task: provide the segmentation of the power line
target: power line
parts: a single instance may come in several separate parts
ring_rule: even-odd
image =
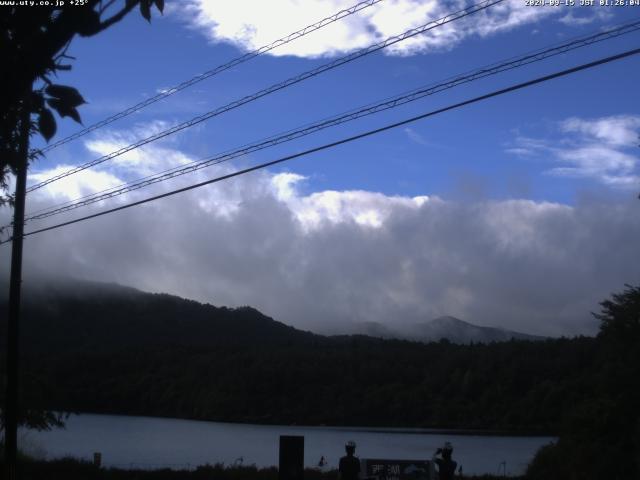
[[[294,130],[243,146],[235,150],[223,153],[211,158],[192,163],[186,166],[179,166],[141,179],[65,202],[53,208],[44,208],[33,213],[27,220],[41,219],[110,198],[172,178],[227,161],[234,158],[298,138],[320,130],[417,100],[425,96],[437,93],[455,86],[509,70],[578,48],[635,31],[640,27],[640,21],[635,21],[593,35],[579,37],[561,45],[512,58],[503,63],[497,63],[451,78],[427,88],[417,89],[403,95],[389,98],[382,102],[364,107]]]
[[[257,141],[239,148],[190,164],[176,167],[141,179],[65,202],[56,206],[39,210],[29,215],[24,221],[39,220],[105,200],[214,165],[305,136],[321,130],[396,107],[470,82],[540,61],[569,51],[636,31],[640,28],[640,20],[618,26],[606,31],[580,37],[553,47],[514,57],[502,63],[496,63],[448,79],[444,81],[397,96],[342,114],[262,140]]]
[[[268,95],[345,64],[415,36],[486,9],[506,0],[486,0],[461,10],[457,11],[418,27],[408,30],[402,34],[390,37],[383,41],[372,45],[283,81],[223,106],[193,118],[189,120],[113,152],[64,172],[27,188],[27,192],[31,192],[51,183],[109,160],[154,141],[190,127]]]
[[[173,87],[167,89],[124,110],[106,118],[52,144],[48,145],[41,149],[43,153],[81,137],[93,131],[138,111],[148,106],[202,81],[241,64],[281,46],[282,46],[344,18],[376,4],[384,0],[367,0],[340,11],[315,23],[261,47],[205,72],[197,75]]]
[[[604,58],[521,83],[442,108],[435,110],[375,129],[297,153],[205,181],[158,195],[100,212],[25,233],[24,237],[56,229],[119,211],[147,203],[215,183],[282,163],[297,158],[321,151],[367,137],[455,109],[528,87],[581,71],[635,55],[640,53],[640,47],[618,54]],[[0,243],[1,244],[9,242],[12,237]]]

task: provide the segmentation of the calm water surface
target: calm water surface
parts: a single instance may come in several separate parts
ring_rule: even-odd
[[[442,433],[438,431],[323,427],[269,426],[221,423],[145,417],[81,414],[68,418],[66,429],[58,429],[48,432],[21,431],[20,442],[26,450],[49,459],[65,456],[70,456],[90,460],[95,452],[102,452],[103,465],[130,468],[192,468],[200,464],[221,462],[227,465],[242,461],[244,465],[269,466],[278,464],[278,444],[280,435],[303,435],[305,439],[305,466],[314,467],[322,455],[328,462],[327,468],[335,468],[348,439],[357,442],[356,454],[362,458],[429,459],[432,453],[446,441],[452,442],[454,447],[454,459],[463,466],[463,472],[470,474],[502,473],[501,463],[505,461],[507,474],[516,475],[522,473],[538,448],[552,441],[553,437],[513,437]]]

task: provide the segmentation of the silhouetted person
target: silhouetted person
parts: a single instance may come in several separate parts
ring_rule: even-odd
[[[439,478],[441,480],[453,480],[457,464],[452,458],[453,447],[450,442],[445,442],[443,447],[437,449],[432,458],[432,461],[438,466]]]
[[[356,445],[354,441],[348,441],[345,446],[346,454],[348,455],[341,457],[339,464],[339,480],[358,480],[360,472],[360,463],[358,458],[354,456]]]

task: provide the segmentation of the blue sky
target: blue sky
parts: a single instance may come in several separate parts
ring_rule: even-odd
[[[606,187],[597,175],[581,177],[548,173],[559,164],[545,152],[515,154],[524,137],[552,143],[578,142],[579,133],[561,130],[562,122],[574,117],[588,121],[615,116],[637,114],[636,96],[640,64],[633,58],[423,121],[358,143],[313,156],[282,167],[309,177],[304,187],[311,191],[326,189],[362,189],[402,195],[436,194],[445,197],[527,198],[572,203],[582,190],[604,190],[609,194],[629,195],[629,189]],[[472,69],[629,20],[640,13],[636,7],[611,8],[602,13],[604,7],[566,7],[519,26],[483,36],[472,33],[460,41],[449,41],[423,52],[377,53],[211,120],[178,139],[182,150],[198,158],[450,77]],[[156,16],[149,26],[137,13],[97,38],[76,40],[70,52],[78,58],[71,73],[59,79],[77,86],[90,103],[82,109],[83,121],[88,125],[192,76],[246,52],[217,39],[203,26],[193,26],[193,12],[188,13],[174,5],[164,17]],[[305,58],[303,49],[295,56],[264,56],[192,87],[168,100],[113,125],[115,130],[160,120],[175,124],[312,68],[336,56]],[[249,161],[269,159],[280,153],[298,150],[436,108],[542,74],[630,48],[640,37],[634,33],[503,75],[479,81],[372,118],[355,122],[253,157]],[[271,17],[254,26],[286,34],[322,16],[283,19],[274,4]],[[92,159],[79,141],[48,156],[48,161],[70,163]],[[59,136],[72,132],[78,127],[68,120],[61,122]],[[400,33],[409,23],[398,22],[395,32]],[[636,157],[637,153],[627,146],[621,150]],[[568,13],[583,20],[566,21]],[[208,9],[216,13],[215,2],[208,2]],[[351,46],[347,40],[338,46],[346,50]],[[224,12],[220,21],[232,15]]]
[[[369,320],[400,328],[448,313],[476,323],[551,335],[593,333],[597,324],[588,315],[607,294],[640,280],[640,268],[628,259],[640,234],[636,196],[640,190],[639,105],[640,58],[634,57],[444,114],[344,146],[296,160],[281,167],[138,209],[31,238],[31,264],[45,270],[173,293],[217,304],[253,305],[287,323],[320,331],[348,331]],[[30,211],[208,156],[473,69],[640,17],[640,7],[525,7],[522,1],[508,0],[501,5],[298,84],[39,191],[28,199]],[[89,103],[80,109],[87,126],[178,83],[349,6],[351,1],[224,2],[192,0],[172,3],[148,25],[137,12],[96,38],[76,39],[68,53],[76,57],[72,72],[61,74],[58,82],[77,86]],[[387,0],[327,29],[202,82],[144,110],[52,151],[30,171],[32,180],[38,181],[322,64],[334,58],[453,11],[469,3],[408,0]],[[360,120],[102,204],[31,225],[44,226],[299,151],[637,46],[640,34],[634,33],[441,93],[385,113]],[[56,140],[76,131],[79,127],[67,119],[60,122]]]

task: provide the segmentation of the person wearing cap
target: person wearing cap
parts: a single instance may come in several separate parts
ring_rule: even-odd
[[[438,466],[439,480],[453,480],[457,465],[457,463],[452,458],[453,448],[451,442],[446,442],[442,448],[438,448],[432,457],[432,461]]]
[[[360,470],[360,462],[358,458],[354,456],[356,445],[354,441],[348,441],[345,446],[346,456],[341,457],[339,463],[339,480],[356,480],[359,478]]]

